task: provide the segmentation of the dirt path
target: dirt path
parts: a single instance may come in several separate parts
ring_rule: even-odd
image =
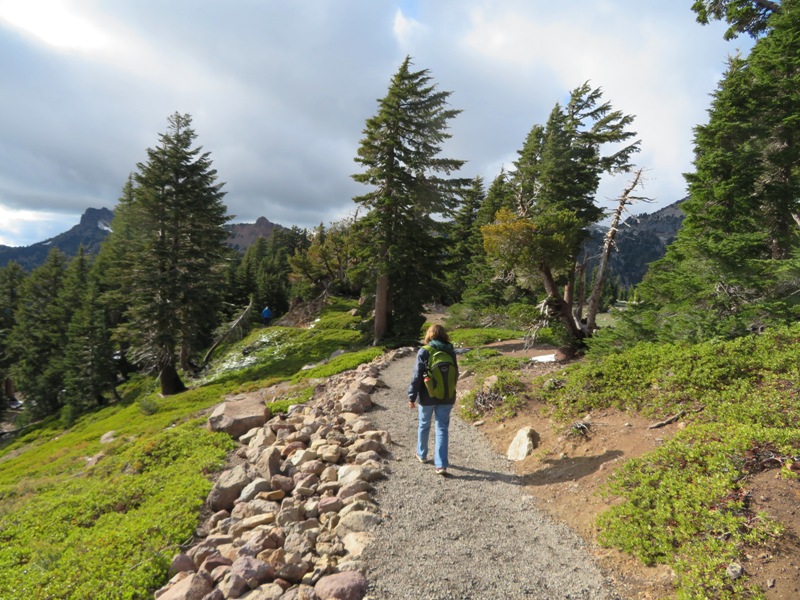
[[[377,485],[377,498],[385,518],[377,533],[377,540],[368,547],[364,557],[369,567],[370,600],[412,599],[417,600],[487,600],[527,598],[550,600],[559,598],[582,599],[613,599],[618,597],[592,560],[580,537],[534,508],[533,498],[525,494],[522,479],[514,474],[507,459],[495,453],[482,434],[453,414],[450,429],[450,474],[446,479],[435,474],[432,464],[420,464],[414,457],[417,425],[416,410],[408,409],[406,391],[412,370],[414,356],[394,360],[381,374],[386,387],[372,395],[376,405],[369,417],[381,428],[389,431],[393,440],[390,478]]]

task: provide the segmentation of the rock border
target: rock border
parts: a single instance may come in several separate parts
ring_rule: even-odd
[[[371,532],[382,520],[381,511],[374,500],[372,483],[388,476],[387,456],[392,442],[388,431],[378,430],[365,414],[372,407],[371,393],[383,384],[379,373],[394,360],[414,353],[412,348],[400,348],[355,369],[332,376],[317,387],[310,402],[289,407],[287,413],[271,417],[268,406],[259,394],[231,397],[216,407],[207,421],[209,429],[227,432],[241,444],[235,453],[241,463],[219,474],[205,504],[214,512],[198,530],[196,542],[172,559],[169,582],[153,595],[158,600],[361,600],[367,592],[366,564],[360,560],[363,551],[374,538]]]

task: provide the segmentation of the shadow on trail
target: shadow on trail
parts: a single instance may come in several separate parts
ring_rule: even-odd
[[[575,481],[596,472],[605,463],[620,457],[625,453],[619,450],[607,451],[600,455],[581,457],[571,457],[560,459],[546,459],[542,461],[549,466],[523,476],[523,484],[535,486]]]
[[[460,466],[451,463],[448,468],[448,478],[470,481],[493,481],[511,485],[525,485],[522,478],[513,474],[482,470],[468,467]]]

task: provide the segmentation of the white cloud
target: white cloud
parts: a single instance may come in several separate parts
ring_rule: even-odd
[[[544,122],[555,101],[566,101],[569,91],[587,79],[603,89],[614,107],[637,116],[635,127],[642,138],[641,164],[651,169],[651,192],[666,204],[679,198],[685,188],[680,174],[691,164],[691,127],[704,120],[709,94],[722,71],[726,49],[721,30],[697,26],[689,8],[657,0],[576,0],[570,7],[540,0],[438,0],[434,1],[312,0],[285,2],[194,0],[0,0],[0,96],[0,204],[14,209],[76,215],[89,207],[113,206],[128,175],[166,128],[168,116],[175,111],[191,113],[198,141],[210,154],[228,193],[229,211],[243,221],[263,216],[281,224],[309,227],[353,212],[352,197],[367,190],[349,177],[359,169],[353,161],[364,126],[404,57],[410,54],[417,69],[428,69],[439,88],[452,91],[451,105],[465,111],[452,121],[446,155],[468,161],[460,176],[482,175],[489,184],[503,164],[508,169],[532,124]],[[81,51],[54,45],[42,24],[60,9],[68,32],[90,27],[106,36],[103,47],[85,47]],[[9,26],[8,7],[38,7],[37,12]],[[42,7],[61,7],[42,15]],[[16,234],[2,232],[6,241]]]
[[[79,222],[79,215],[69,219],[62,214],[37,211],[8,209],[0,204],[0,220],[3,224],[0,234],[0,244],[10,246],[24,246],[43,241],[67,230]]]
[[[47,44],[57,48],[73,50],[95,50],[107,45],[109,37],[94,23],[84,15],[79,13],[79,6],[63,0],[1,0],[0,5],[0,18],[20,29],[40,39]]]
[[[404,14],[402,9],[398,8],[395,14],[393,29],[394,34],[400,45],[405,48],[412,46],[414,41],[425,34],[425,29],[421,23],[413,18],[409,17]]]

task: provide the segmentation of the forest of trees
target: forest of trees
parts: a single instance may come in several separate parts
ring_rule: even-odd
[[[416,70],[410,57],[401,62],[373,116],[367,119],[355,160],[360,170],[351,177],[366,186],[352,217],[311,229],[280,229],[249,247],[243,255],[225,246],[226,196],[209,154],[197,145],[190,115],[173,114],[166,130],[122,187],[110,236],[95,257],[82,252],[72,259],[53,249],[45,263],[29,273],[13,262],[0,270],[0,407],[1,414],[16,394],[25,401],[21,423],[57,414],[67,426],[81,413],[115,400],[117,383],[134,369],[154,375],[164,395],[182,392],[219,330],[249,306],[269,306],[280,316],[295,303],[332,293],[361,298],[366,340],[379,345],[418,339],[425,302],[501,310],[515,303],[537,308],[562,332],[566,346],[613,351],[642,340],[700,340],[740,336],[773,323],[795,321],[800,314],[800,206],[800,130],[800,1],[699,0],[691,6],[701,24],[723,19],[729,26],[726,37],[747,34],[757,39],[749,57],[734,56],[712,99],[708,123],[696,127],[694,171],[687,175],[690,196],[683,204],[685,224],[664,258],[652,265],[622,323],[612,330],[594,330],[594,311],[613,285],[600,270],[587,274],[583,249],[591,227],[607,217],[596,198],[598,184],[605,174],[630,173],[631,187],[620,192],[620,203],[634,199],[639,167],[632,162],[639,149],[632,116],[616,111],[600,89],[582,82],[521,140],[516,162],[489,182],[457,175],[465,161],[441,156],[450,121],[460,115],[426,69]]]

